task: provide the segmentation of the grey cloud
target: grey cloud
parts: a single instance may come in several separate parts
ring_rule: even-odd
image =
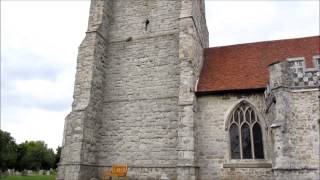
[[[28,108],[37,108],[46,110],[57,111],[63,111],[71,107],[72,100],[72,96],[67,97],[63,96],[61,98],[53,99],[45,99],[37,98],[36,96],[32,96],[32,94],[27,94],[21,95],[23,94],[16,93],[13,86],[9,84],[5,84],[7,85],[1,87],[1,102],[2,106],[7,107],[12,106]],[[50,94],[47,95],[50,96]]]
[[[10,81],[13,79],[20,79],[25,80],[39,78],[49,80],[55,80],[58,75],[63,71],[64,67],[60,64],[54,64],[50,57],[41,57],[35,54],[29,52],[14,50],[5,51],[1,54],[2,64],[2,72],[7,80]]]
[[[71,106],[72,98],[72,94],[68,98],[64,95],[58,97],[58,99],[46,99],[40,98],[35,95],[31,93],[27,94],[20,94],[16,86],[15,88],[15,83],[19,81],[37,80],[50,81],[58,86],[60,85],[57,79],[60,74],[68,68],[61,63],[51,63],[55,61],[49,58],[51,57],[42,57],[38,55],[22,50],[10,49],[6,49],[1,55],[1,103],[4,108],[10,106],[15,106],[29,108],[36,108],[55,111],[60,111],[65,110]],[[61,93],[60,91],[55,93]]]

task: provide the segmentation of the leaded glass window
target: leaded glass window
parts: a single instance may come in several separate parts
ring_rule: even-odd
[[[237,125],[236,124],[232,124],[230,127],[230,131],[229,129],[230,134],[231,148],[231,158],[234,159],[240,159],[240,150],[239,133],[239,129]]]
[[[263,140],[262,132],[261,123],[257,115],[257,114],[249,104],[245,102],[241,102],[243,103],[239,104],[230,117],[228,132],[229,132],[230,144],[230,155],[231,159],[264,159]]]

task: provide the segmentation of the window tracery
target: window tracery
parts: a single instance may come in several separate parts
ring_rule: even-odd
[[[249,104],[245,102],[241,102],[237,107],[232,113],[230,117],[228,129],[229,135],[230,151],[230,155],[231,159],[264,159],[263,138],[261,124],[260,120],[257,114]]]

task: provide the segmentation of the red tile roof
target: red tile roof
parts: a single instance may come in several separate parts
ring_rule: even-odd
[[[314,37],[309,37],[293,39],[270,41],[251,43],[227,46],[208,48],[204,50],[204,63],[197,87],[197,92],[209,92],[230,91],[239,90],[258,89],[265,88],[268,82],[269,75],[268,69],[268,65],[278,61],[283,61],[289,58],[300,57],[304,57],[306,62],[306,67],[313,67],[312,57],[320,54],[320,36],[312,36]]]

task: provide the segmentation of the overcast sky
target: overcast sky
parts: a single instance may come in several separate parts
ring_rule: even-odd
[[[77,49],[85,35],[89,10],[90,1],[11,1],[1,1],[1,129],[10,132],[18,143],[28,140],[43,140],[52,148],[56,148],[62,141],[64,118],[71,109],[73,86],[76,66]],[[210,46],[218,46],[268,40],[292,38],[319,35],[319,0],[311,1],[221,1],[206,0],[206,7],[207,23],[210,36]]]

